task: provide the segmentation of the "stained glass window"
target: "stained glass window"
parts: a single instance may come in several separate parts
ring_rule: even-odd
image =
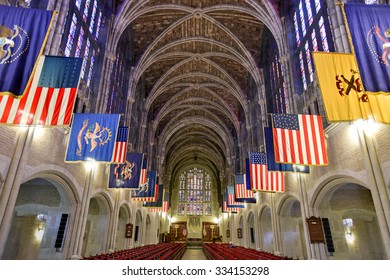
[[[320,33],[323,49],[325,51],[329,51],[329,46],[326,34],[326,30],[325,29],[323,17],[321,15],[319,22],[320,29]]]
[[[65,56],[69,57],[70,55],[74,40],[74,38],[76,30],[77,22],[77,18],[76,14],[73,14],[72,20],[70,28],[66,45],[65,50]]]
[[[86,2],[84,8],[83,17],[83,21],[86,22],[88,17],[88,15],[90,8],[90,4],[91,0],[86,0]]]
[[[81,29],[79,34],[78,41],[77,43],[75,56],[78,57],[80,57],[83,41],[84,34],[84,30],[82,29]]]
[[[307,15],[309,24],[310,26],[313,22],[313,16],[311,8],[310,0],[305,0],[306,6]]]
[[[296,88],[299,94],[300,93],[307,89],[310,83],[314,80],[314,66],[311,57],[311,51],[334,51],[334,48],[328,12],[325,1],[317,0],[295,0],[295,10],[292,14],[291,23],[294,27],[295,35],[295,55],[294,59],[295,69],[295,74],[300,77],[296,80]]]
[[[211,179],[210,175],[203,170],[198,168],[192,168],[192,169],[182,173],[179,179],[178,206],[178,215],[193,215],[197,216],[204,215],[211,215]]]
[[[295,11],[294,15],[294,19],[293,17],[294,22],[294,26],[296,38],[297,45],[299,46],[300,44],[300,37],[298,23],[297,18],[297,14]]]
[[[76,7],[80,10],[82,0],[76,0],[75,3],[76,1],[75,5],[76,3]]]
[[[301,23],[302,34],[303,38],[306,34],[306,25],[305,21],[303,8],[302,3],[302,1],[300,1],[299,6],[300,23]]]
[[[94,70],[95,62],[100,51],[99,41],[98,43],[99,34],[102,23],[102,12],[99,3],[100,0],[77,0],[69,2],[71,6],[67,17],[72,19],[69,25],[65,25],[65,29],[63,34],[64,38],[63,44],[65,57],[66,56],[84,57],[81,76],[88,88],[91,87],[91,83]]]

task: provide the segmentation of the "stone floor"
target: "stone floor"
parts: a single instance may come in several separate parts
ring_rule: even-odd
[[[208,260],[203,252],[201,247],[190,247],[189,249],[188,247],[182,258],[182,260]]]

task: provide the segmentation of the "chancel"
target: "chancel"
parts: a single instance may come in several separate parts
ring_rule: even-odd
[[[279,0],[24,0],[0,0],[0,260],[370,260],[390,260],[390,71],[389,41],[390,9],[389,1]]]

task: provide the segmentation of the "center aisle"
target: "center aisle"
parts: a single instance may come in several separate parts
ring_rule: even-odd
[[[207,260],[207,259],[203,251],[201,247],[199,248],[187,248],[186,251],[181,259],[182,260]]]

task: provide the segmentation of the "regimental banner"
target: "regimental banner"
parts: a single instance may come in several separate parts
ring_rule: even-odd
[[[68,143],[68,146],[65,158],[65,162],[76,162],[93,160],[99,162],[111,162],[119,123],[120,115],[118,114],[74,114],[74,116]]]
[[[145,183],[139,185],[138,189],[132,190],[131,193],[131,198],[136,201],[140,201],[155,202],[157,198],[158,191],[157,172],[156,170],[151,170],[147,172],[147,179]]]
[[[10,95],[16,98],[22,97],[26,91],[27,87],[31,80],[39,57],[42,52],[54,18],[54,12],[40,9],[36,9],[24,8],[0,5],[0,95]]]
[[[125,162],[121,164],[112,164],[110,167],[110,173],[109,188],[121,188],[138,189],[140,182],[140,177],[142,165],[142,161],[143,155],[142,153],[127,153]]]
[[[361,119],[366,120],[372,116],[372,112],[367,95],[364,90],[355,59],[352,54],[340,53],[314,52],[312,54],[322,96],[326,113],[327,120],[330,122],[336,122],[351,121]]]
[[[385,94],[390,95],[390,5],[372,5],[349,3],[343,4],[346,19],[353,47],[353,53],[355,54],[363,85],[367,93]]]
[[[43,126],[69,126],[77,94],[81,70],[83,59],[81,58],[50,56],[41,56],[38,63],[32,82],[28,87],[27,91],[21,98],[17,99],[10,95],[0,96],[0,123],[11,125],[28,126],[32,125]]]
[[[163,201],[163,197],[164,189],[162,184],[161,184],[158,186],[157,197],[156,201],[152,202],[144,202],[142,206],[144,207],[153,208],[161,208],[162,211]]]

